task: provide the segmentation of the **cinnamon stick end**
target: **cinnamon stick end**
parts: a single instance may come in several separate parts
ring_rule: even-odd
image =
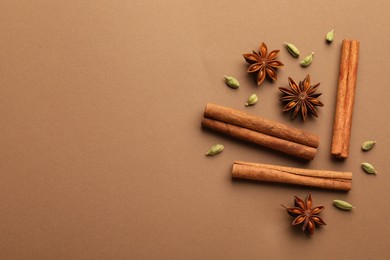
[[[208,109],[211,104],[212,103],[207,103],[204,110],[204,117],[207,117],[207,113]]]
[[[340,151],[337,149],[332,149],[331,154],[332,157],[339,159],[347,159],[349,155],[348,151],[343,151],[345,150]]]
[[[237,171],[238,173],[237,167],[238,167],[236,162],[234,162],[232,168],[232,178],[238,177],[237,176]]]
[[[338,159],[346,159],[349,157],[347,156],[346,156],[339,152],[336,152],[336,153],[332,151],[331,154],[332,157]]]

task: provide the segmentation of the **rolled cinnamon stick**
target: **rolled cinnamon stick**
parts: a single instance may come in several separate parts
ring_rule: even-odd
[[[346,114],[345,110],[346,108],[344,104],[346,99],[347,90],[348,68],[350,52],[350,47],[351,45],[349,40],[343,40],[341,52],[338,88],[337,92],[336,109],[334,122],[333,133],[332,146],[331,150],[332,155],[341,155],[343,147],[343,142],[342,137],[344,129],[344,125]]]
[[[346,98],[347,96],[345,107],[346,105],[346,112],[345,125],[344,129],[345,133],[342,135],[346,137],[345,138],[341,155],[342,158],[348,158],[349,154],[349,148],[351,132],[352,124],[352,119],[354,103],[356,91],[357,65],[358,65],[359,41],[351,41],[350,55],[350,59],[348,71],[347,91]]]
[[[352,123],[352,118],[354,102],[356,90],[356,85],[357,71],[359,47],[359,42],[355,40],[349,40],[345,39],[342,45],[339,78],[335,117],[333,131],[331,154],[336,157],[341,158],[348,158],[349,152],[349,147]]]
[[[352,172],[341,172],[322,170],[312,170],[280,166],[237,161],[233,162],[232,177],[246,179],[262,181],[267,182],[282,183],[300,185],[321,188],[347,191],[352,189]]]
[[[219,121],[206,118],[202,118],[202,126],[212,129],[230,136],[243,140],[257,144],[279,151],[304,159],[308,160],[312,160],[316,153],[317,149],[315,148],[292,142],[282,139],[271,136],[261,133],[245,128]]]
[[[208,103],[206,106],[204,113],[204,117],[224,122],[230,124],[245,128],[271,136],[286,140],[311,147],[317,148],[319,144],[319,136],[314,134],[273,121],[257,116],[250,115],[241,111],[230,108]]]

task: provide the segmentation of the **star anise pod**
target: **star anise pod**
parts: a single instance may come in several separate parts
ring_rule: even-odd
[[[299,111],[301,111],[303,121],[305,121],[308,113],[308,111],[316,117],[318,116],[315,106],[325,106],[322,102],[317,99],[323,93],[314,93],[319,88],[320,82],[310,87],[310,75],[307,75],[304,80],[297,85],[290,77],[288,78],[289,84],[290,89],[280,87],[279,89],[284,95],[280,100],[284,102],[288,102],[286,106],[284,107],[283,112],[294,109],[292,116],[292,120],[296,117]]]
[[[279,50],[273,50],[267,55],[268,50],[265,43],[261,43],[259,48],[259,52],[252,51],[254,53],[243,54],[243,56],[248,63],[251,64],[246,72],[251,73],[258,72],[257,81],[258,87],[262,83],[267,75],[273,80],[277,80],[277,74],[276,69],[280,67],[284,66],[284,64],[276,59],[279,53]]]
[[[288,208],[282,205],[287,211],[289,215],[290,215],[296,218],[292,221],[292,225],[298,225],[302,223],[302,231],[308,231],[311,235],[314,233],[315,225],[326,225],[322,218],[317,215],[324,210],[325,206],[318,206],[312,209],[312,198],[310,193],[304,201],[296,196],[294,196],[294,201],[295,207]]]

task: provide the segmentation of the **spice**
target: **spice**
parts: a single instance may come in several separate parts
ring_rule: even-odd
[[[361,165],[364,171],[370,174],[377,174],[377,172],[372,164],[365,162],[364,161]]]
[[[319,147],[319,136],[309,132],[299,129],[258,116],[256,116],[231,108],[209,103],[207,103],[204,112],[204,117],[207,118],[244,128],[277,138],[287,140],[296,143],[315,148]]]
[[[349,211],[350,210],[354,209],[355,207],[350,204],[349,203],[342,200],[334,200],[333,203],[336,207],[340,209]]]
[[[201,122],[202,126],[239,139],[250,142],[308,160],[312,160],[316,154],[319,143],[319,137],[311,133],[260,117],[251,115],[238,110],[209,103],[208,103],[204,111],[204,117]]]
[[[254,180],[265,182],[278,183],[297,185],[319,188],[347,191],[351,190],[352,186],[352,172],[342,172],[322,170],[316,170],[300,168],[287,167],[275,165],[254,163],[239,161],[234,161],[232,169],[232,177],[236,178]]]
[[[332,30],[327,33],[325,38],[328,43],[331,43],[334,39],[334,30]]]
[[[313,59],[314,52],[312,52],[312,53],[304,58],[300,63],[300,64],[302,67],[306,67],[310,65],[312,63]]]
[[[209,151],[205,154],[209,156],[213,156],[217,154],[218,154],[223,151],[224,147],[222,144],[217,144],[213,146],[208,150]]]
[[[226,135],[234,137],[241,140],[247,141],[253,143],[272,149],[294,156],[300,158],[307,160],[312,160],[316,156],[317,148],[310,147],[282,139],[277,138],[241,127],[216,120],[205,118],[203,118],[201,123],[203,127],[209,128]]]
[[[245,105],[248,106],[256,104],[258,102],[258,98],[256,94],[251,94],[253,95],[250,95]]]
[[[318,206],[312,209],[312,198],[310,193],[304,201],[296,196],[294,196],[294,201],[295,207],[288,208],[282,205],[287,211],[289,215],[290,215],[296,218],[292,221],[292,225],[297,225],[302,224],[302,230],[308,232],[312,235],[314,231],[316,225],[326,225],[322,218],[317,215],[326,208],[323,206]]]
[[[336,107],[335,112],[332,142],[331,153],[334,157],[345,159],[349,157],[349,146],[351,133],[353,109],[355,96],[359,50],[359,41],[344,39],[342,46],[340,64],[337,97]]]
[[[375,146],[376,142],[377,141],[365,141],[362,145],[362,150],[364,151],[368,151],[370,150]]]
[[[264,80],[267,74],[272,80],[277,80],[277,74],[276,69],[285,65],[276,59],[279,53],[279,50],[274,50],[267,54],[268,50],[265,43],[261,43],[259,48],[259,52],[248,53],[243,55],[247,63],[251,64],[246,72],[253,73],[258,72],[257,79],[257,85],[260,86]]]
[[[291,43],[289,43],[285,42],[285,44],[286,48],[291,55],[296,58],[298,58],[300,54],[300,53],[297,47]]]
[[[318,117],[315,106],[325,106],[322,102],[317,99],[323,93],[314,93],[319,88],[320,82],[310,87],[310,75],[307,75],[303,81],[304,82],[299,82],[299,85],[294,82],[294,80],[289,77],[288,80],[290,89],[280,87],[279,90],[285,95],[279,100],[283,102],[288,102],[286,106],[284,107],[283,112],[288,111],[294,109],[292,116],[294,120],[300,110],[304,121],[305,121],[308,113],[309,112],[316,117]]]
[[[239,81],[233,77],[231,76],[226,76],[225,74],[224,79],[225,77],[225,83],[230,87],[234,89],[237,89],[239,86]]]

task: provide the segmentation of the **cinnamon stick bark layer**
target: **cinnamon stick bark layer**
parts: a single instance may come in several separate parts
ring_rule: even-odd
[[[319,142],[319,137],[311,133],[295,128],[291,127],[256,116],[253,116],[234,109],[208,103],[204,112],[204,118],[202,120],[202,126],[206,127],[236,138],[257,144],[307,160],[312,160],[315,156]]]
[[[276,122],[257,116],[250,115],[241,111],[230,108],[208,103],[206,106],[204,113],[204,117],[220,121],[241,127],[256,131],[267,135],[272,136],[293,142],[316,148],[319,146],[319,136],[311,133]]]
[[[238,178],[262,181],[267,182],[282,183],[306,186],[328,189],[347,191],[351,190],[352,186],[352,172],[342,172],[322,170],[312,170],[297,168],[279,166],[266,164],[262,164],[238,161],[233,162],[232,175],[233,178]]]
[[[357,71],[359,48],[359,42],[355,40],[350,40],[344,39],[342,46],[341,54],[339,78],[337,96],[336,108],[333,132],[331,154],[336,157],[346,159],[349,155],[349,147],[351,131],[354,100],[355,100]]]

